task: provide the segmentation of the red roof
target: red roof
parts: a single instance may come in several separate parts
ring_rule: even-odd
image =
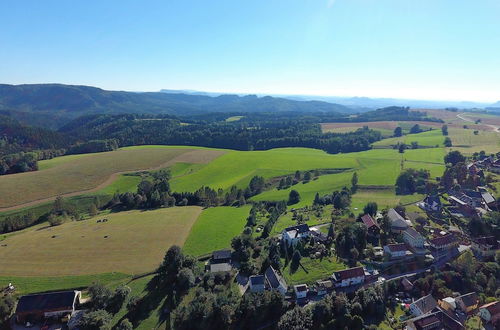
[[[334,273],[335,279],[340,281],[352,278],[364,276],[364,271],[363,267],[356,267],[354,268],[347,269],[339,271],[338,271]]]
[[[361,219],[362,221],[367,228],[370,228],[374,226],[379,227],[375,220],[368,214],[366,214],[361,217]]]
[[[431,245],[436,246],[444,246],[457,242],[456,236],[450,233],[448,233],[444,235],[439,237],[434,238],[429,241]]]

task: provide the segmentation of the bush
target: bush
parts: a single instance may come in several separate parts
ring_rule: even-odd
[[[109,313],[104,310],[98,310],[90,312],[84,314],[79,323],[79,327],[83,330],[106,330],[111,329],[111,325],[112,317]]]
[[[64,223],[66,219],[65,218],[64,216],[58,216],[54,214],[52,214],[48,217],[48,221],[51,227],[52,226],[58,226]]]

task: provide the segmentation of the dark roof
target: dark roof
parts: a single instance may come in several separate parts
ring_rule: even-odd
[[[271,288],[275,289],[282,285],[286,287],[286,285],[280,276],[280,274],[279,276],[271,265],[266,271],[265,274],[265,276]]]
[[[347,269],[335,272],[334,273],[335,279],[340,281],[356,277],[364,276],[364,271],[363,267],[356,267],[348,269]]]
[[[417,329],[424,329],[429,326],[433,324],[437,324],[441,323],[441,322],[438,317],[434,314],[430,314],[423,316],[413,322]]]
[[[405,230],[404,232],[408,234],[410,236],[415,239],[423,239],[423,236],[414,229],[415,228],[410,227],[406,229]]]
[[[478,199],[482,199],[482,196],[480,192],[471,190],[466,190],[465,189],[464,194],[469,197]]]
[[[255,276],[250,276],[250,281],[252,285],[263,285],[264,283],[265,278],[264,275],[253,275]]]
[[[391,252],[406,251],[407,249],[406,244],[402,243],[397,243],[399,244],[388,244],[387,247]]]
[[[428,195],[424,200],[425,203],[429,204],[438,203],[436,204],[441,205],[441,203],[440,199],[438,195]]]
[[[391,227],[404,228],[405,228],[409,227],[408,223],[405,220],[395,209],[390,209],[387,214],[388,218],[389,218]]]
[[[457,242],[457,240],[456,236],[450,233],[448,233],[446,234],[429,240],[429,243],[434,246],[443,246]]]
[[[290,231],[295,230],[299,233],[309,232],[310,230],[308,225],[306,224],[299,224],[301,225],[292,226],[285,229],[285,231]]]
[[[500,245],[498,240],[493,236],[487,236],[485,237],[480,237],[473,240],[476,243],[482,245],[487,245],[492,247],[492,249],[497,249],[499,246]]]
[[[466,307],[470,307],[476,305],[478,302],[478,297],[475,291],[470,293],[460,296],[456,299],[460,299]]]
[[[213,252],[212,257],[214,260],[223,259],[230,259],[231,257],[231,250],[219,250]]]
[[[414,304],[425,314],[431,311],[437,306],[437,302],[436,301],[433,297],[432,295],[428,295],[419,299],[412,303]]]
[[[299,285],[295,285],[294,288],[295,290],[300,292],[305,291],[307,291],[307,285],[305,284],[301,284]]]
[[[370,214],[366,214],[361,217],[361,219],[362,221],[367,228],[370,228],[374,226],[378,228],[378,224],[376,222],[371,216]]]
[[[16,313],[21,313],[43,311],[72,310],[78,291],[64,291],[62,292],[58,292],[38,294],[23,296],[20,299],[16,309]]]
[[[500,313],[500,301],[496,301],[494,302],[493,302],[480,306],[480,309],[485,309],[489,311],[492,316],[496,315],[496,314]]]

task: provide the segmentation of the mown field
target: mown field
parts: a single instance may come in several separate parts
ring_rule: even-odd
[[[99,190],[109,185],[118,177],[117,173],[151,169],[169,166],[177,162],[200,163],[207,163],[224,153],[224,151],[212,149],[172,147],[130,147],[111,152],[65,156],[40,162],[40,171],[0,176],[0,211],[16,205],[52,198],[58,195],[69,194],[81,194],[91,189]]]
[[[389,146],[395,145],[399,143],[404,143],[409,145],[413,142],[417,142],[421,146],[426,146],[431,147],[442,146],[445,138],[442,134],[441,129],[435,129],[417,134],[409,134],[398,137],[384,139],[373,144],[374,147]]]
[[[0,244],[0,276],[57,276],[95,274],[117,272],[128,274],[138,274],[154,270],[160,263],[166,250],[173,244],[182,246],[201,211],[200,207],[191,206],[143,211],[131,211],[101,215],[87,220],[68,222],[54,228],[43,224],[7,236]],[[107,222],[96,223],[98,219],[108,218]]]
[[[199,256],[211,253],[212,251],[225,248],[230,248],[232,238],[240,234],[245,226],[247,218],[249,214],[250,206],[246,206],[237,208],[233,207],[218,207],[205,209],[192,228],[184,245],[184,253],[195,256]]]

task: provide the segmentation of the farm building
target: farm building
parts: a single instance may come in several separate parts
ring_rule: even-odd
[[[410,310],[413,315],[417,317],[428,313],[435,309],[437,307],[437,303],[435,299],[431,295],[427,295],[413,302],[410,306]]]
[[[210,272],[214,273],[217,272],[224,272],[231,271],[232,267],[231,262],[231,251],[229,250],[220,250],[212,252],[212,256],[210,262]]]
[[[361,217],[361,219],[362,223],[366,226],[367,230],[367,234],[373,236],[378,236],[380,233],[380,228],[378,224],[375,219],[373,219],[371,215],[367,214],[366,214]]]
[[[23,324],[28,322],[35,323],[47,318],[60,318],[73,313],[80,300],[81,295],[81,291],[65,291],[61,292],[46,293],[22,296],[19,300],[15,313],[15,318],[18,323]]]
[[[435,313],[432,313],[424,315],[415,318],[408,321],[406,325],[406,329],[411,330],[423,330],[442,329],[444,328],[442,323]]]
[[[391,230],[394,233],[401,233],[406,229],[410,227],[410,225],[407,220],[406,220],[394,209],[390,209],[387,214],[387,215],[389,219]]]
[[[434,256],[438,258],[445,255],[450,251],[458,247],[459,243],[458,237],[451,233],[447,233],[443,235],[439,235],[429,240],[430,248]]]
[[[250,292],[263,292],[265,289],[265,276],[263,275],[254,275],[249,277],[249,284]]]
[[[282,233],[282,240],[287,243],[285,244],[291,245],[295,245],[303,238],[307,238],[310,234],[310,230],[308,225],[306,224],[301,224],[284,229]]]
[[[423,249],[424,247],[425,242],[425,238],[413,228],[411,227],[410,227],[403,231],[403,239],[411,248],[416,249]]]
[[[365,272],[363,267],[356,267],[352,268],[339,271],[333,273],[332,278],[334,281],[336,287],[346,287],[363,283],[365,282]]]

